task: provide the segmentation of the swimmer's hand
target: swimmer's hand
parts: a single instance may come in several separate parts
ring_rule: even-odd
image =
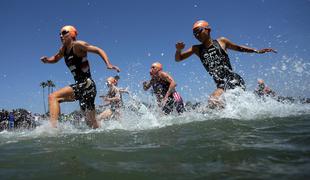
[[[185,44],[182,42],[177,42],[175,46],[176,46],[176,50],[178,51],[182,51],[185,47]]]
[[[119,70],[121,69],[116,66],[109,64],[108,66],[107,64],[107,69],[117,70],[115,71],[119,72],[122,70]]]
[[[145,91],[148,90],[149,86],[148,88],[149,84],[148,86],[149,83],[146,81],[144,81],[143,84],[143,88]]]
[[[257,50],[256,49],[256,53],[261,54],[268,52],[278,53],[277,52],[277,51],[271,48],[263,48],[265,49]]]
[[[44,56],[39,59],[44,63],[48,63],[49,61],[48,62],[48,57]]]

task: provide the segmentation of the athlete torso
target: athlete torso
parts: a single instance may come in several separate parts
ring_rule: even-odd
[[[120,101],[114,101],[110,103],[112,109],[113,108],[119,108],[123,105],[122,96],[122,95],[119,88],[115,86],[111,87],[113,88],[110,88],[107,94],[108,99],[109,98],[113,98],[118,97],[120,98]]]
[[[155,79],[155,78],[151,80],[152,82],[152,87],[155,94],[158,100],[160,100],[164,98],[169,88],[170,84],[169,82],[161,79]]]
[[[207,48],[202,44],[198,45],[195,45],[194,48],[196,48],[196,55],[198,55],[203,65],[208,72],[213,78],[216,84],[217,88],[220,88],[224,90],[230,89],[234,89],[236,87],[240,87],[245,90],[245,83],[241,76],[236,73],[233,72],[228,55],[224,49],[222,48],[217,40],[213,40],[211,46]]]
[[[216,82],[224,79],[233,72],[228,55],[225,51],[220,45],[217,40],[213,40],[213,41],[212,45],[208,48],[206,48],[203,44],[197,45],[196,46],[198,49],[198,55],[203,65],[208,72],[213,78]]]
[[[69,53],[68,53],[66,48],[64,51],[64,56],[65,62],[67,66],[73,75],[76,82],[82,82],[89,78],[91,78],[90,68],[89,63],[87,59],[87,56],[83,57],[79,57],[73,52],[74,47],[72,47],[69,51]]]

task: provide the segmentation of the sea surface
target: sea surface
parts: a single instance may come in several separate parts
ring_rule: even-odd
[[[297,103],[282,103],[272,100],[260,100],[249,94],[238,98],[231,96],[226,97],[226,108],[222,110],[195,109],[180,115],[163,116],[154,110],[144,110],[139,113],[124,111],[121,120],[102,122],[102,128],[95,130],[89,129],[82,123],[78,125],[69,121],[60,123],[58,129],[51,129],[45,120],[40,126],[32,130],[4,131],[0,133],[0,174],[1,180],[8,179],[135,179],[310,179],[310,105]]]

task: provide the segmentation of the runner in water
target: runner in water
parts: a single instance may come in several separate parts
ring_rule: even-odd
[[[237,45],[232,42],[224,37],[218,38],[217,40],[213,40],[210,35],[211,29],[208,22],[201,20],[194,23],[193,28],[193,36],[202,43],[198,45],[194,45],[185,51],[183,53],[182,51],[186,45],[182,42],[176,42],[176,49],[175,58],[176,62],[182,61],[195,54],[199,57],[203,65],[208,72],[213,78],[216,84],[217,88],[211,95],[209,99],[209,107],[213,108],[217,107],[220,108],[224,107],[223,101],[220,100],[220,96],[228,89],[232,89],[238,86],[245,89],[245,85],[244,81],[237,73],[233,72],[227,52],[227,49],[229,49],[241,52],[256,53],[263,54],[261,53],[272,52],[276,53],[276,51],[270,48],[258,50],[244,46]]]
[[[170,114],[173,110],[174,107],[176,107],[177,112],[180,113],[184,112],[185,110],[182,98],[179,93],[175,91],[176,84],[173,78],[167,73],[163,71],[162,70],[162,65],[158,62],[152,64],[150,71],[151,79],[150,81],[143,82],[143,88],[145,91],[152,87],[156,96],[158,104],[162,109],[165,114]]]
[[[264,80],[260,79],[258,79],[258,85],[255,91],[254,90],[255,94],[256,94],[260,97],[265,96],[275,97],[276,95],[276,93],[264,83]]]
[[[56,127],[60,111],[60,103],[78,100],[82,111],[85,116],[86,122],[88,126],[94,128],[98,128],[99,124],[95,117],[95,105],[94,103],[96,95],[96,87],[94,82],[91,77],[90,67],[87,58],[87,53],[90,52],[97,54],[104,60],[108,69],[113,69],[120,73],[120,69],[118,67],[111,64],[108,57],[105,52],[101,49],[95,46],[93,46],[83,41],[77,41],[77,35],[78,33],[75,27],[71,26],[64,26],[60,32],[60,39],[62,43],[62,46],[57,54],[49,58],[45,56],[40,59],[44,63],[55,63],[64,57],[66,64],[70,70],[75,80],[75,84],[65,87],[56,91],[49,95],[50,122],[52,127]]]
[[[110,105],[110,108],[109,108],[103,112],[98,116],[98,119],[103,120],[107,120],[111,118],[119,119],[120,117],[120,110],[123,105],[122,94],[123,93],[129,93],[127,90],[119,88],[117,86],[119,78],[119,76],[114,76],[116,77],[111,77],[107,78],[107,82],[106,83],[109,89],[109,90],[106,96],[101,96],[105,102],[107,102],[108,103],[104,105]]]

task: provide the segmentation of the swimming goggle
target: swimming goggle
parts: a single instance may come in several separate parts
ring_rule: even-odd
[[[63,31],[58,35],[66,36],[65,35],[69,33],[69,31],[65,30]]]
[[[193,35],[196,37],[198,37],[203,30],[208,29],[209,29],[209,26],[205,27],[198,27],[194,29],[193,30]]]

